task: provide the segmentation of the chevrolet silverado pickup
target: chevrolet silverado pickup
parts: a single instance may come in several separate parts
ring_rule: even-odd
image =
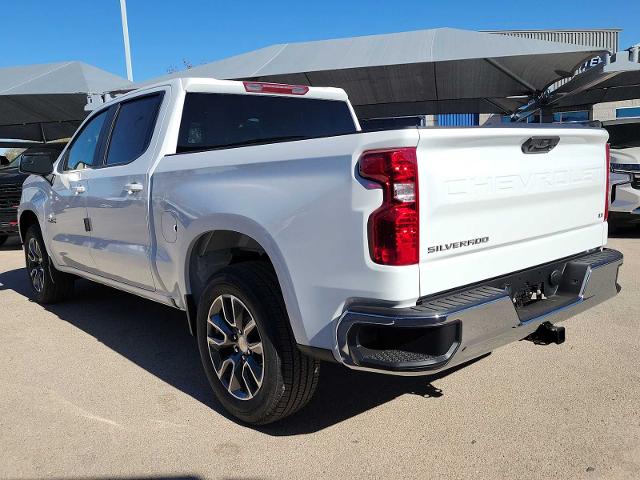
[[[294,413],[309,401],[317,384],[322,360],[340,363],[350,369],[402,375],[428,375],[466,363],[510,342],[527,338],[543,343],[563,341],[564,328],[553,325],[618,294],[617,276],[623,255],[607,248],[608,166],[606,130],[580,127],[412,128],[363,132],[343,89],[182,77],[134,91],[106,103],[88,117],[54,164],[37,158],[22,162],[21,169],[32,174],[24,185],[19,212],[19,225],[33,297],[43,304],[72,297],[74,278],[82,277],[183,310],[189,328],[196,338],[204,370],[217,399],[234,417],[251,424],[265,424]]]

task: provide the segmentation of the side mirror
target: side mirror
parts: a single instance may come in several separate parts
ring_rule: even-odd
[[[4,166],[9,165],[10,162],[6,156],[2,155],[0,155],[0,166]]]
[[[27,155],[22,158],[20,162],[19,171],[23,173],[33,174],[43,176],[50,175],[53,171],[53,163],[49,155]]]

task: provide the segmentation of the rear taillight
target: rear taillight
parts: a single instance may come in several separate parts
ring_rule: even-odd
[[[416,147],[367,151],[363,153],[359,161],[359,172],[362,177],[378,183],[383,188],[383,201],[381,206],[370,215],[368,222],[368,234],[370,254],[374,262],[385,265],[409,265],[419,263],[419,219],[418,174]]]
[[[296,95],[304,95],[309,91],[309,87],[302,85],[292,85],[263,82],[252,82],[247,81],[243,82],[246,92],[253,93],[270,93]]]
[[[605,223],[608,219],[609,210],[610,194],[610,144],[606,142],[606,163],[605,168],[606,182],[605,200],[604,219]]]

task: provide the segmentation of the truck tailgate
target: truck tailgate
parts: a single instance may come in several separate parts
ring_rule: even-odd
[[[606,130],[582,128],[512,128],[421,129],[418,149],[420,216],[420,291],[423,296],[509,273],[602,246],[606,237],[607,226],[604,221],[606,178]],[[546,153],[524,153],[523,144],[532,138],[560,139],[556,146]]]

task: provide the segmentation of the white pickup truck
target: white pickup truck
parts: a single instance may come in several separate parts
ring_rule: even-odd
[[[640,226],[640,118],[628,118],[604,122],[603,127],[609,132],[610,154],[610,182],[611,186],[610,223],[612,227],[624,226]]]
[[[143,88],[115,99],[90,115],[54,164],[36,158],[22,164],[22,171],[34,174],[24,184],[18,219],[34,299],[45,304],[71,297],[75,277],[87,278],[185,311],[189,328],[196,338],[205,372],[218,399],[231,414],[246,423],[261,424],[281,419],[305,405],[315,391],[321,360],[338,362],[352,369],[407,375],[431,374],[465,363],[507,343],[527,337],[542,343],[563,342],[564,329],[552,325],[616,295],[621,253],[603,247],[607,240],[607,133],[600,129],[576,127],[418,128],[363,132],[343,90],[278,84],[185,78]]]

